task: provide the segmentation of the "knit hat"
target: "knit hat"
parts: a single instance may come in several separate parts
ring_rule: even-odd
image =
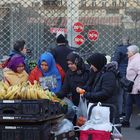
[[[61,34],[57,37],[57,40],[56,38],[57,43],[66,43],[66,41],[65,37]]]
[[[23,50],[24,49],[25,41],[23,40],[17,40],[14,45],[13,48],[15,51],[19,52]]]
[[[100,53],[94,53],[94,54],[90,56],[87,60],[88,64],[90,65],[94,65],[97,69],[99,71],[106,65],[107,61],[106,57],[104,57],[106,56]]]

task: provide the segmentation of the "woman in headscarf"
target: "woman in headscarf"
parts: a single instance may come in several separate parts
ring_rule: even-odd
[[[4,75],[4,81],[7,85],[11,86],[13,85],[20,84],[27,81],[28,79],[28,75],[25,70],[25,66],[24,59],[22,56],[16,55],[12,57],[9,62],[6,68],[5,67],[3,71]]]
[[[86,67],[83,61],[83,60],[78,54],[74,53],[70,53],[67,57],[67,61],[68,67],[69,68],[65,76],[64,85],[63,83],[62,89],[59,95],[57,96],[61,98],[66,97],[66,96],[71,94],[72,100],[74,104],[74,105],[78,106],[80,97],[79,93],[77,93],[76,89],[77,87],[81,87],[85,85],[89,77],[89,71]]]
[[[38,63],[36,67],[32,70],[29,76],[29,80],[33,85],[34,81],[36,81],[40,82],[41,86],[45,89],[47,88],[51,91],[55,93],[59,92],[61,88],[62,84],[62,81],[61,76],[55,62],[53,55],[51,53],[47,52],[48,53],[43,53],[40,57],[38,61]]]

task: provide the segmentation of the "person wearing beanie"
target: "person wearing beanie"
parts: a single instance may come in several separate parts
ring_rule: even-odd
[[[66,40],[64,36],[61,34],[57,37],[56,41],[58,45],[59,44],[66,44]]]
[[[88,64],[90,65],[90,69],[94,71],[95,75],[94,80],[92,83],[91,87],[89,89],[91,90],[86,90],[85,94],[83,95],[87,100],[88,102],[95,103],[99,103],[97,102],[112,104],[116,106],[116,108],[118,107],[117,88],[117,78],[116,67],[115,69],[111,68],[115,66],[113,65],[107,64],[107,60],[105,56],[106,55],[104,55],[100,53],[94,53],[94,54],[90,56],[87,60]],[[117,112],[116,119],[117,124],[119,121],[118,113]]]
[[[72,51],[68,46],[67,48],[66,39],[61,33],[60,35],[58,35],[57,39],[56,37],[57,46],[51,50],[51,52],[53,55],[57,64],[58,64],[62,67],[65,72],[68,70],[67,61],[66,59],[68,54],[72,52]]]

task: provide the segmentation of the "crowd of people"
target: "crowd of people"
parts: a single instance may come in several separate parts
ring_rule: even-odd
[[[30,71],[26,58],[26,49],[24,40],[19,40],[14,43],[13,49],[8,56],[4,56],[1,60],[1,66],[0,64],[1,72],[1,79],[9,86],[10,86],[28,81],[30,81],[33,85],[35,80],[41,85],[43,89],[48,89],[53,92],[57,96],[62,99],[65,97],[69,97],[75,106],[78,106],[80,97],[79,89],[83,89],[86,92],[82,95],[89,102],[96,103],[98,102],[112,104],[117,108],[117,112],[115,118],[116,123],[120,123],[120,119],[123,115],[122,126],[125,127],[130,127],[130,117],[132,113],[133,105],[135,102],[139,109],[140,109],[140,72],[140,65],[139,61],[140,59],[140,55],[138,46],[129,44],[129,38],[123,38],[123,44],[118,46],[115,51],[114,55],[110,61],[111,62],[107,62],[108,58],[102,53],[94,53],[85,61],[76,53],[68,47],[66,38],[61,34],[56,38],[57,45],[52,49],[48,53],[47,51],[40,55],[36,67]],[[128,80],[134,81],[134,85],[131,93],[127,93],[121,85],[119,80],[125,76]],[[72,122],[75,123],[76,116]],[[140,129],[138,126],[137,129]]]

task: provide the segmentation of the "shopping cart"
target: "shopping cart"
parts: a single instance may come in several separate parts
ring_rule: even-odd
[[[108,139],[113,140],[121,140],[122,138],[122,134],[120,133],[121,129],[121,125],[119,123],[119,116],[116,115],[117,111],[115,106],[111,104],[105,104],[107,103],[103,104],[105,103],[101,104],[101,106],[105,107],[109,107],[110,111],[110,121],[112,125],[112,130],[111,132],[107,132],[107,129],[106,131],[96,130],[89,130],[83,131],[85,130],[80,131],[80,140],[110,140]],[[96,104],[98,103],[95,103],[91,105],[88,111],[88,119],[86,120],[90,120],[90,119],[92,112],[93,108],[98,105]]]

